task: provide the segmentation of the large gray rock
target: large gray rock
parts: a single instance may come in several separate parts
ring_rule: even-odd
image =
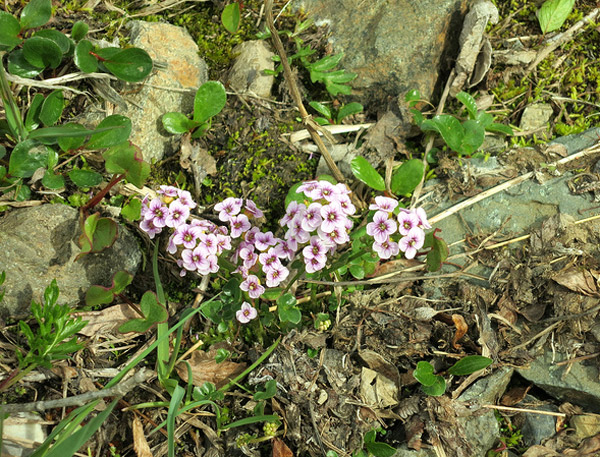
[[[368,1],[346,0],[295,0],[295,5],[301,8],[319,25],[328,24],[331,29],[331,42],[334,53],[344,52],[342,67],[359,75],[352,83],[356,94],[364,99],[371,98],[382,101],[389,96],[396,97],[416,88],[428,99],[441,82],[440,73],[448,72],[458,52],[458,39],[469,0],[374,0]]]
[[[141,252],[134,236],[120,225],[118,238],[111,248],[98,254],[89,254],[76,261],[74,260],[81,251],[77,244],[80,233],[79,214],[77,210],[65,205],[55,204],[14,210],[0,219],[0,271],[6,271],[6,294],[0,310],[4,317],[20,318],[26,316],[29,312],[32,299],[40,302],[45,289],[53,279],[57,280],[60,292],[58,303],[76,305],[82,301],[88,288],[95,284],[109,286],[112,275],[119,270],[126,270],[135,275],[141,261]]]

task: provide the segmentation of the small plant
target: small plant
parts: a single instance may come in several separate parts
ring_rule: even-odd
[[[351,457],[391,457],[396,454],[397,450],[386,443],[377,441],[376,442],[377,434],[385,435],[386,431],[381,428],[373,429],[366,433],[363,438],[364,448],[353,453]],[[332,450],[331,450],[326,453],[326,457],[338,457],[338,453]]]
[[[240,21],[240,7],[239,2],[235,1],[227,5],[223,10],[221,17],[221,21],[223,25],[227,31],[233,34],[238,30]]]
[[[308,103],[312,108],[324,117],[315,117],[314,120],[320,125],[341,124],[344,118],[359,113],[363,111],[363,106],[359,103],[353,102],[346,105],[342,105],[336,113],[331,110],[328,106],[318,102],[313,102]]]
[[[461,121],[454,116],[446,114],[437,115],[430,119],[425,119],[423,114],[414,107],[421,99],[420,93],[415,90],[408,93],[405,98],[411,108],[416,124],[425,132],[431,131],[440,134],[448,147],[457,153],[459,157],[472,155],[481,147],[484,141],[486,131],[502,133],[508,135],[513,135],[513,131],[509,126],[494,122],[493,116],[485,111],[479,110],[473,97],[465,92],[458,93],[456,97],[466,108],[468,115],[468,119]]]
[[[176,134],[180,134],[192,132],[191,138],[197,138],[203,135],[211,126],[211,119],[223,109],[226,103],[226,94],[225,89],[221,83],[216,81],[208,81],[199,88],[196,93],[194,103],[194,110],[192,119],[179,112],[171,112],[167,113],[162,116],[162,122],[164,127],[169,133]]]
[[[440,396],[444,394],[446,389],[446,380],[440,375],[434,374],[434,368],[429,362],[419,361],[416,368],[413,373],[414,378],[421,384],[421,388],[427,395],[436,396]],[[492,359],[477,355],[463,357],[448,369],[449,374],[457,376],[463,376],[468,375],[485,368],[494,362]]]
[[[20,351],[16,351],[19,367],[0,384],[0,391],[5,390],[16,383],[34,369],[40,366],[47,368],[52,368],[52,361],[68,358],[71,353],[80,350],[83,346],[77,342],[76,334],[88,323],[80,318],[74,318],[70,315],[71,311],[70,306],[57,304],[59,289],[55,280],[50,284],[45,290],[42,304],[32,301],[31,310],[38,326],[33,329],[24,321],[19,321],[19,327],[22,333],[26,337],[29,348],[28,352],[24,355]]]
[[[540,27],[544,35],[550,32],[560,29],[573,9],[576,0],[546,0],[538,11],[537,15]]]

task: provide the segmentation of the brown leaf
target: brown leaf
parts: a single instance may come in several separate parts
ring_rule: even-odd
[[[246,368],[246,364],[233,362],[227,360],[220,363],[215,362],[215,357],[217,353],[217,349],[212,349],[206,352],[202,351],[195,351],[187,362],[190,364],[193,378],[193,384],[196,386],[201,386],[206,382],[211,382],[218,388],[222,387],[230,380],[242,372]],[[176,367],[177,372],[184,382],[188,382],[188,372],[186,362],[181,362]]]
[[[128,304],[122,304],[109,307],[99,311],[95,311],[76,313],[76,316],[80,316],[84,320],[89,322],[79,333],[86,336],[93,336],[99,334],[103,334],[117,331],[118,327],[129,320],[142,317]]]
[[[133,446],[136,453],[137,457],[153,457],[152,453],[149,446],[144,433],[143,426],[137,415],[133,419],[132,427],[133,439]]]
[[[514,387],[504,394],[500,400],[500,404],[504,406],[513,406],[523,400],[533,385],[530,385],[526,387]]]
[[[453,341],[453,347],[458,350],[461,346],[457,342],[466,334],[468,330],[468,326],[465,321],[463,316],[458,314],[453,314],[452,319],[455,325],[456,329],[455,335]]]
[[[552,450],[545,446],[539,445],[534,445],[527,450],[523,455],[523,457],[560,457],[560,454]]]
[[[293,453],[285,443],[277,437],[273,439],[273,457],[294,457]]]
[[[600,272],[593,270],[585,270],[575,267],[570,267],[559,272],[553,279],[559,284],[575,292],[590,296],[599,296],[599,291],[597,281],[600,275]]]

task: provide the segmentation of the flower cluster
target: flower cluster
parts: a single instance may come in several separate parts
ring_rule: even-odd
[[[412,259],[423,245],[425,240],[425,229],[431,228],[424,210],[420,208],[409,210],[400,207],[397,220],[394,216],[394,212],[398,206],[398,201],[389,197],[379,196],[375,198],[375,203],[369,206],[369,210],[375,210],[372,222],[368,223],[366,228],[367,234],[374,237],[373,250],[377,252],[381,259],[387,259],[398,255],[401,250],[407,259]],[[399,241],[395,241],[391,238],[397,231],[400,236]]]

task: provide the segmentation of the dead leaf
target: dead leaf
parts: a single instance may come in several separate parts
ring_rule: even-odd
[[[362,399],[365,404],[378,408],[385,408],[398,404],[398,389],[395,382],[373,370],[363,367],[361,374],[360,394]]]
[[[453,347],[458,350],[461,346],[457,342],[466,334],[468,330],[468,326],[463,316],[458,314],[453,314],[452,319],[455,325],[456,329],[455,335],[453,341]]]
[[[99,311],[95,311],[76,313],[75,315],[89,322],[79,333],[86,336],[92,336],[100,334],[104,334],[113,332],[117,332],[118,327],[131,319],[140,318],[139,314],[133,307],[128,304],[122,304],[109,307]]]
[[[523,455],[523,457],[560,457],[561,454],[557,453],[545,446],[539,445],[534,445],[527,450]]]
[[[192,353],[191,358],[184,362],[179,363],[176,368],[178,374],[184,382],[188,382],[188,371],[186,362],[190,364],[193,378],[192,382],[196,386],[200,387],[206,382],[211,382],[218,388],[220,388],[233,378],[242,372],[246,368],[246,364],[233,362],[226,360],[220,363],[215,362],[215,357],[217,353],[217,349],[212,349],[206,352],[202,351],[196,351]]]
[[[132,425],[133,441],[133,446],[136,453],[137,457],[153,457],[151,450],[147,441],[144,433],[143,426],[137,415],[135,415],[133,421]]]
[[[212,176],[217,173],[216,160],[204,149],[197,144],[192,143],[190,140],[190,135],[186,134],[182,138],[180,147],[181,153],[180,163],[181,167],[187,170],[191,169],[196,187],[196,189],[200,189],[204,180],[208,175]]]
[[[560,271],[553,278],[557,283],[575,292],[590,296],[598,296],[600,292],[598,288],[598,279],[600,276],[600,272],[596,270],[587,270],[576,267],[570,267]]]
[[[499,403],[504,406],[513,406],[522,401],[525,397],[533,385],[533,384],[526,387],[513,387],[503,395]]]
[[[277,437],[273,439],[273,457],[294,457],[293,453],[285,443]]]
[[[383,356],[372,350],[367,349],[365,350],[359,351],[359,355],[367,364],[369,368],[383,375],[398,384],[400,380],[399,372],[396,365],[386,360]]]

